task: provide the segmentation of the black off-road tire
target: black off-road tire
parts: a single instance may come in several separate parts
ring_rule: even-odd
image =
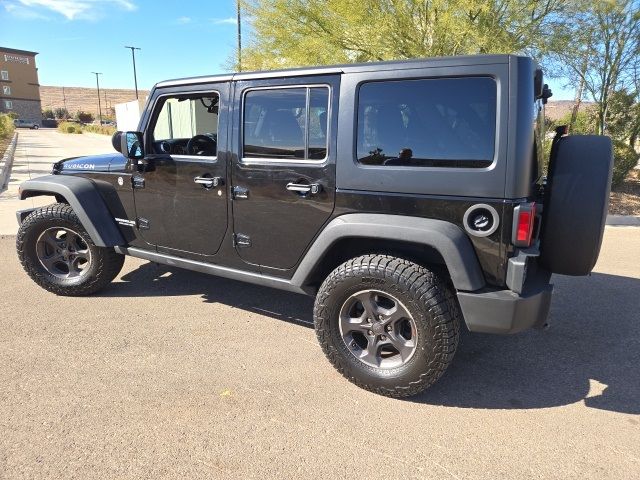
[[[540,249],[541,253],[540,260],[543,267],[553,273],[577,276],[588,275],[594,267],[599,255],[607,216],[613,161],[613,150],[611,140],[606,136],[572,135],[560,138],[549,166],[549,175],[545,194]]]
[[[124,263],[124,256],[115,252],[113,248],[96,246],[70,206],[64,203],[56,203],[36,210],[29,214],[22,223],[17,234],[16,246],[19,259],[24,269],[34,282],[50,292],[64,296],[82,296],[94,293],[105,287],[118,275]],[[91,257],[87,270],[81,275],[74,278],[63,279],[50,273],[39,260],[36,245],[41,234],[51,228],[69,229],[76,232],[89,249]]]
[[[352,259],[337,267],[324,281],[317,295],[314,308],[314,319],[316,335],[325,354],[337,370],[351,382],[365,389],[381,395],[398,398],[416,395],[434,384],[443,374],[453,359],[458,343],[461,314],[453,288],[445,277],[413,262],[387,255],[371,254]],[[357,292],[369,289],[386,293],[398,299],[414,319],[417,338],[414,353],[406,362],[395,368],[379,368],[363,363],[349,349],[340,330],[340,314],[345,302]]]

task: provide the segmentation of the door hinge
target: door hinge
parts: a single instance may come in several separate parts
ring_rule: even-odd
[[[232,198],[235,199],[247,199],[249,195],[249,189],[245,187],[238,186],[234,186],[232,190]]]
[[[137,220],[138,229],[143,230],[148,230],[150,227],[150,223],[148,219],[140,217],[138,217]]]
[[[143,178],[145,177],[133,175],[135,176],[132,176],[132,188],[136,189],[139,188],[144,188],[145,184],[145,179]]]
[[[251,245],[251,240],[249,236],[244,234],[234,234],[234,246],[239,247],[250,247]]]

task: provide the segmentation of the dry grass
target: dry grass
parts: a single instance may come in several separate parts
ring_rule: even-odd
[[[5,138],[0,137],[0,160],[1,160],[11,141],[13,137],[13,136],[10,137],[5,139]]]
[[[611,193],[610,202],[609,213],[619,215],[640,215],[640,170],[633,169],[622,184]]]

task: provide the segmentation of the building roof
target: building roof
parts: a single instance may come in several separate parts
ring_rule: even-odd
[[[30,51],[15,49],[3,47],[0,46],[0,52],[12,54],[21,54],[25,55],[34,56],[38,54],[38,52],[34,52]]]

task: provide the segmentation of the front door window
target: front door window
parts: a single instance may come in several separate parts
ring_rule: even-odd
[[[219,106],[219,95],[215,93],[208,93],[204,94],[194,94],[166,97],[162,100],[162,106],[155,120],[152,136],[152,153],[161,154],[186,155],[210,157],[217,157],[217,141]]]

